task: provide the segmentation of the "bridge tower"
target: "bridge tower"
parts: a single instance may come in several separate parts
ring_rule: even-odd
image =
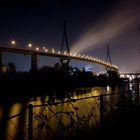
[[[63,53],[64,49],[64,41],[66,44],[66,50],[67,56],[63,58],[60,58],[60,61],[62,65],[68,65],[70,61],[70,52],[68,38],[66,28],[66,21],[64,20],[63,28],[63,32],[61,44],[60,52]]]
[[[111,64],[113,62],[111,62],[110,49],[108,44],[107,49],[107,53],[106,58],[106,62],[109,62]]]
[[[111,60],[110,51],[109,45],[108,44],[107,49],[106,62],[107,63],[108,61],[111,65],[112,64]],[[110,68],[106,67],[107,72],[111,70]]]
[[[106,66],[107,75],[113,77],[114,78],[118,78],[118,71],[113,69],[110,67],[111,68],[107,67]],[[108,44],[107,49],[106,62],[107,63],[108,61],[108,63],[112,64],[111,60],[110,51],[109,45]]]

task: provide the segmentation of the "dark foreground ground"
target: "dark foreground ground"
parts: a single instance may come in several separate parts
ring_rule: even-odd
[[[97,138],[114,139],[139,139],[140,135],[140,106],[136,106],[138,107],[132,107],[131,109],[127,110],[122,110],[122,111],[118,113],[117,111],[112,118],[112,122],[110,124],[106,124],[100,129],[97,132],[93,137],[93,138]]]

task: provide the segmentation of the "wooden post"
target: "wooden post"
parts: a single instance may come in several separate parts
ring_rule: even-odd
[[[32,104],[29,104],[28,117],[28,140],[33,140],[33,108]]]

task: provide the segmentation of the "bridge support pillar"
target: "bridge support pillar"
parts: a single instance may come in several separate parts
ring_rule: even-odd
[[[31,57],[31,72],[36,72],[37,70],[37,54],[32,54]]]

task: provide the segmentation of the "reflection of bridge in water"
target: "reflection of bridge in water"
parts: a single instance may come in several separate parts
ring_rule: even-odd
[[[91,62],[89,63],[94,63],[105,66],[105,68],[108,68],[114,71],[118,71],[119,70],[117,66],[105,61],[92,56],[90,56],[82,54],[78,54],[74,53],[75,54],[68,53],[67,51],[59,52],[61,51],[56,51],[53,49],[49,50],[44,47],[42,49],[36,48],[32,49],[34,48],[22,49],[24,48],[7,47],[0,47],[0,66],[1,68],[3,64],[2,63],[2,53],[5,52],[18,53],[27,55],[31,55],[31,69],[36,69],[37,67],[37,57],[38,55],[54,57],[62,58],[63,60],[63,58],[70,59],[78,60],[82,61]]]

